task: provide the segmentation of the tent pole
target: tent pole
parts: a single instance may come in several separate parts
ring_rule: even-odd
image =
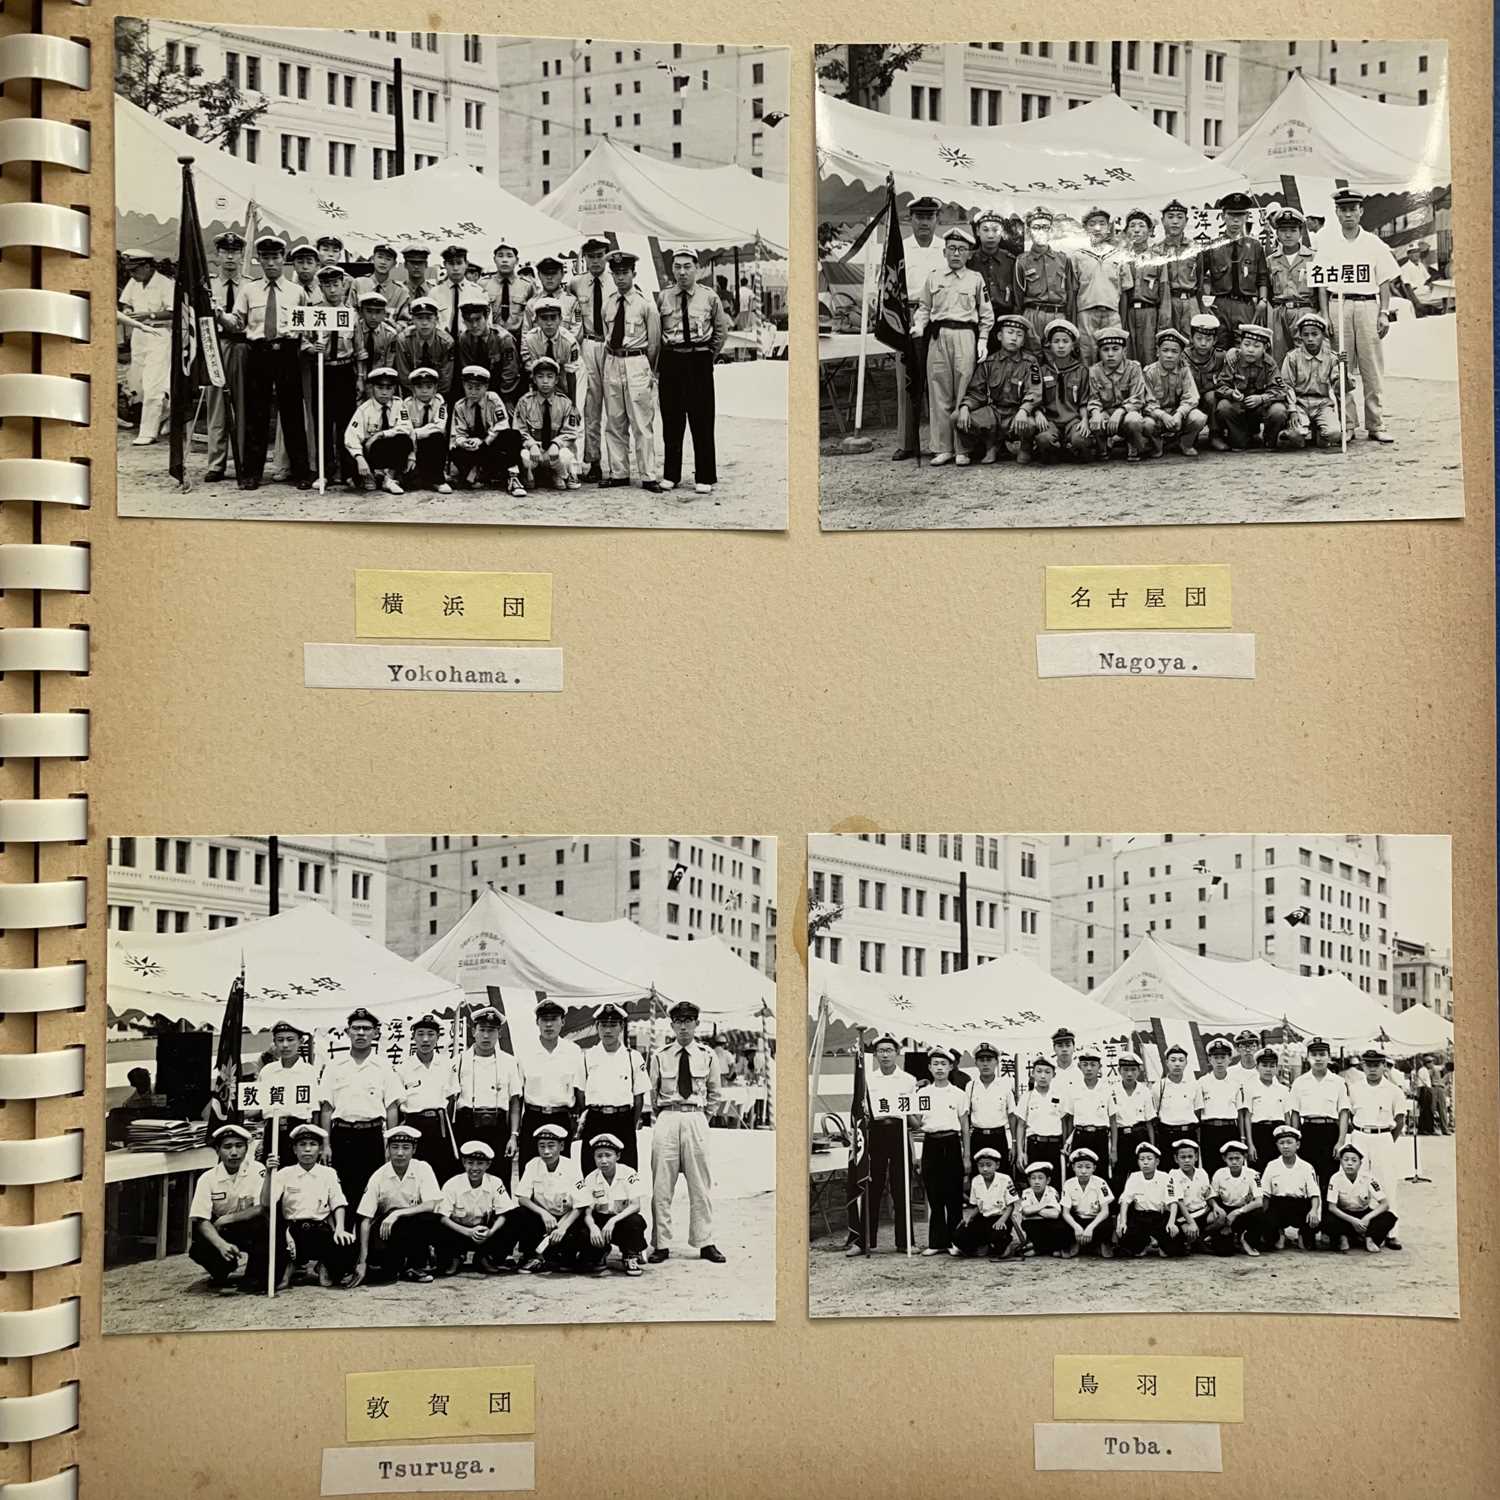
[[[874,261],[872,253],[875,236],[871,235],[866,239],[863,249],[863,272],[860,314],[860,339],[856,378],[856,396],[854,425],[856,432],[862,431],[868,345],[869,319],[869,309],[874,269]]]
[[[268,1203],[268,1245],[267,1296],[274,1299],[276,1288],[276,1233],[277,1207],[273,1181]],[[275,1158],[279,1153],[279,1114],[272,1114],[271,1121],[270,1155]]]
[[[817,1097],[822,1065],[822,1057],[828,1013],[828,1000],[826,994],[820,997],[819,1007],[809,1059],[809,1115],[811,1115]]]

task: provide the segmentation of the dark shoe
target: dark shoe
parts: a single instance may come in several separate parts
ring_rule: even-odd
[[[588,467],[587,471],[583,477],[588,482],[598,483],[602,478],[602,472],[601,465],[596,462]]]
[[[243,479],[239,481],[239,487],[246,490],[255,490],[259,488],[261,480],[252,478],[250,479]]]
[[[708,1245],[701,1248],[700,1253],[701,1258],[716,1264],[722,1264],[726,1262],[726,1256],[714,1245]]]
[[[645,481],[642,486],[643,490],[652,493],[659,494],[667,492],[660,481]]]
[[[223,469],[215,471],[209,471],[205,473],[203,477],[206,482],[215,482],[225,480],[226,474]]]
[[[311,477],[304,477],[296,481],[296,488],[301,491],[310,490],[313,486],[313,481]]]
[[[1215,451],[1221,453],[1231,451],[1229,443],[1219,436],[1215,435],[1210,438],[1210,447]]]
[[[666,1261],[670,1255],[670,1250],[665,1248],[653,1248],[648,1257],[649,1264],[659,1264]]]
[[[916,450],[904,448],[899,448],[891,453],[891,461],[903,461],[917,457]]]

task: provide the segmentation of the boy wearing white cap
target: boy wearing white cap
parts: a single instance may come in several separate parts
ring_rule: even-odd
[[[1153,1246],[1159,1256],[1166,1256],[1169,1242],[1167,1232],[1171,1194],[1169,1179],[1158,1170],[1160,1154],[1154,1143],[1145,1140],[1137,1145],[1135,1154],[1137,1167],[1130,1175],[1120,1196],[1114,1232],[1115,1243],[1125,1255],[1141,1257]]]
[[[555,488],[580,489],[580,464],[577,447],[581,431],[580,417],[570,398],[558,389],[559,367],[555,360],[544,355],[533,360],[529,371],[532,388],[517,400],[513,414],[515,426],[522,438],[521,460],[529,487],[536,488],[542,476],[549,476]]]
[[[439,374],[434,368],[423,366],[411,370],[409,378],[411,393],[404,402],[407,419],[412,431],[415,448],[415,461],[412,472],[415,484],[444,495],[452,492],[446,478],[449,442],[446,403],[438,389]]]
[[[1386,1056],[1379,1047],[1373,1046],[1364,1050],[1361,1057],[1363,1072],[1350,1074],[1345,1081],[1351,1110],[1349,1140],[1359,1147],[1368,1169],[1385,1184],[1385,1198],[1392,1212],[1399,1212],[1395,1184],[1400,1174],[1400,1166],[1395,1158],[1399,1141],[1405,1130],[1408,1102],[1403,1088],[1385,1073]]]
[[[1062,1222],[1062,1206],[1056,1190],[1051,1184],[1052,1166],[1051,1161],[1031,1161],[1026,1168],[1027,1185],[1020,1194],[1017,1209],[1018,1220],[1024,1239],[1023,1256],[1029,1260],[1039,1254],[1065,1255],[1070,1238],[1069,1232]]]
[[[1232,1139],[1243,1139],[1249,1132],[1248,1112],[1244,1098],[1240,1070],[1230,1071],[1229,1063],[1234,1053],[1233,1043],[1226,1037],[1220,1036],[1209,1040],[1206,1050],[1212,1067],[1197,1080],[1201,1103],[1201,1127],[1197,1137],[1200,1144],[1203,1166],[1209,1172],[1217,1171],[1222,1164],[1220,1149],[1223,1142]]]
[[[295,1163],[281,1168],[279,1155],[267,1156],[262,1203],[279,1216],[274,1236],[278,1291],[287,1289],[295,1266],[308,1267],[316,1261],[320,1285],[330,1288],[336,1280],[345,1285],[355,1258],[355,1234],[345,1227],[347,1200],[336,1171],[319,1160],[328,1139],[328,1132],[318,1125],[302,1124],[290,1132]],[[287,1234],[291,1237],[293,1248],[290,1258],[286,1250]]]
[[[433,1015],[423,1015],[411,1027],[413,1053],[394,1070],[404,1092],[399,1106],[401,1122],[418,1130],[421,1136],[415,1152],[418,1159],[429,1164],[440,1181],[446,1180],[455,1171],[455,1158],[448,1112],[457,1090],[451,1061],[437,1052],[437,1042],[443,1028]]]
[[[1330,1180],[1326,1195],[1327,1212],[1323,1225],[1331,1249],[1344,1253],[1349,1245],[1362,1246],[1369,1252],[1377,1252],[1386,1247],[1400,1249],[1400,1242],[1392,1243],[1397,1220],[1381,1183],[1366,1163],[1359,1146],[1350,1141],[1340,1151],[1340,1168]]]
[[[1111,1085],[1101,1078],[1102,1055],[1096,1047],[1088,1044],[1076,1054],[1081,1075],[1069,1088],[1064,1101],[1064,1153],[1070,1165],[1077,1148],[1088,1148],[1093,1154],[1094,1169],[1107,1179],[1109,1170],[1111,1142],[1110,1123],[1113,1093]]]
[[[1287,1123],[1291,1108],[1291,1091],[1278,1077],[1279,1056],[1275,1048],[1267,1046],[1259,1049],[1255,1056],[1256,1072],[1254,1077],[1241,1084],[1249,1117],[1250,1133],[1245,1139],[1249,1149],[1249,1159],[1255,1165],[1262,1166],[1274,1159],[1277,1154],[1273,1132],[1278,1125]]]
[[[1259,1180],[1256,1174],[1247,1168],[1248,1143],[1237,1140],[1224,1143],[1220,1150],[1225,1164],[1212,1175],[1210,1190],[1210,1204],[1217,1210],[1218,1218],[1209,1231],[1209,1246],[1216,1254],[1231,1255],[1236,1246],[1249,1256],[1258,1257],[1259,1251],[1256,1246],[1263,1233],[1263,1206]]]
[[[350,1286],[363,1283],[372,1265],[377,1278],[426,1283],[434,1279],[426,1267],[431,1255],[436,1220],[434,1216],[443,1192],[429,1163],[413,1158],[421,1132],[411,1125],[398,1125],[384,1130],[387,1161],[368,1180],[357,1209],[360,1220],[358,1257]]]
[[[1021,1247],[1021,1238],[1014,1221],[1017,1196],[1011,1178],[1000,1170],[1002,1153],[993,1146],[984,1145],[974,1151],[975,1174],[969,1188],[966,1217],[952,1229],[952,1254],[972,1256],[987,1246],[995,1258],[1004,1258]]]
[[[1275,451],[1290,418],[1289,399],[1280,371],[1271,355],[1271,331],[1260,324],[1241,323],[1236,344],[1226,352],[1217,387],[1218,394],[1217,417],[1232,450],[1245,450],[1256,440],[1266,449]]]
[[[1141,363],[1127,356],[1129,336],[1123,326],[1112,324],[1098,330],[1093,336],[1098,358],[1090,367],[1087,418],[1090,432],[1100,456],[1108,459],[1114,443],[1123,443],[1127,462],[1138,462],[1151,450],[1153,430],[1145,417],[1147,391]]]
[[[933,454],[930,465],[969,464],[968,452],[957,452],[954,417],[976,367],[979,349],[987,349],[994,313],[983,276],[967,267],[974,239],[966,227],[954,225],[943,238],[945,269],[931,271],[920,288],[912,318],[912,336],[915,341],[927,335],[927,382]]]
[[[1198,312],[1191,315],[1188,328],[1189,346],[1186,352],[1186,363],[1198,391],[1198,408],[1203,413],[1211,449],[1221,452],[1228,451],[1228,445],[1221,430],[1217,414],[1219,381],[1222,375],[1225,355],[1219,345],[1220,323],[1214,313]]]
[[[649,1077],[644,1060],[624,1039],[628,1014],[624,1006],[616,1002],[606,1002],[596,1007],[593,1013],[599,1040],[597,1046],[582,1051],[584,1111],[580,1127],[582,1169],[586,1175],[596,1166],[592,1141],[605,1132],[620,1140],[620,1160],[627,1169],[638,1169],[638,1134]]]
[[[567,1258],[560,1226],[563,1219],[570,1214],[583,1179],[562,1152],[569,1133],[563,1126],[546,1122],[533,1131],[534,1156],[526,1164],[515,1194],[521,1212],[517,1219],[517,1241],[523,1273],[531,1273],[561,1269]]]
[[[1313,1166],[1298,1155],[1302,1132],[1295,1126],[1288,1124],[1277,1128],[1274,1133],[1279,1157],[1266,1165],[1260,1178],[1265,1214],[1262,1246],[1266,1249],[1281,1249],[1286,1235],[1294,1234],[1304,1251],[1314,1249],[1322,1215],[1322,1192]]]
[[[1108,1158],[1112,1163],[1111,1186],[1117,1199],[1136,1164],[1135,1147],[1143,1141],[1154,1142],[1153,1123],[1156,1107],[1150,1087],[1141,1081],[1142,1061],[1136,1053],[1126,1050],[1116,1057],[1117,1078],[1111,1087],[1109,1150]]]
[[[623,1272],[631,1277],[641,1275],[641,1258],[646,1246],[646,1225],[641,1209],[645,1188],[636,1170],[621,1163],[622,1140],[611,1132],[601,1132],[587,1142],[596,1164],[577,1186],[570,1210],[557,1229],[578,1267],[602,1275],[611,1247],[619,1248]]]
[[[467,364],[462,369],[463,396],[454,406],[450,452],[458,489],[466,489],[484,485],[497,485],[503,480],[510,495],[524,499],[526,492],[518,473],[521,460],[522,437],[512,426],[502,398],[490,389],[490,371],[484,364]]]
[[[226,1123],[212,1132],[219,1161],[200,1176],[195,1185],[189,1211],[189,1257],[207,1271],[214,1286],[227,1286],[232,1273],[244,1266],[246,1287],[254,1289],[258,1279],[263,1290],[268,1237],[263,1204],[266,1169],[247,1155],[252,1133],[240,1124]]]
[[[413,432],[405,404],[397,398],[398,377],[395,368],[385,366],[370,371],[366,381],[367,397],[355,410],[344,433],[344,444],[356,471],[355,488],[362,489],[372,481],[388,494],[399,495],[405,493],[399,481],[413,464],[415,451]]]
[[[1211,1185],[1208,1175],[1199,1164],[1199,1148],[1197,1143],[1185,1137],[1172,1142],[1176,1164],[1168,1176],[1169,1197],[1167,1235],[1169,1253],[1186,1254],[1205,1247],[1204,1236],[1219,1226],[1222,1216],[1210,1199]]]
[[[472,1253],[476,1267],[486,1274],[515,1272],[508,1258],[517,1240],[519,1212],[503,1181],[489,1172],[496,1155],[486,1141],[466,1140],[458,1150],[463,1170],[444,1182],[436,1210],[435,1256],[438,1276],[456,1275]]]
[[[952,1230],[962,1217],[964,1140],[968,1127],[965,1093],[949,1081],[955,1058],[943,1049],[933,1049],[928,1059],[931,1081],[918,1087],[916,1108],[921,1120],[923,1147],[921,1170],[929,1209],[928,1246],[922,1253],[935,1256],[950,1249]]]
[[[1110,1223],[1113,1195],[1105,1177],[1096,1174],[1099,1163],[1097,1153],[1088,1146],[1074,1147],[1069,1159],[1073,1174],[1063,1185],[1061,1193],[1062,1220],[1072,1237],[1072,1244],[1065,1252],[1067,1258],[1076,1258],[1081,1252],[1093,1250],[1106,1260],[1112,1258],[1113,1252]]]

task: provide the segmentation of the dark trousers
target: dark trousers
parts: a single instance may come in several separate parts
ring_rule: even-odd
[[[1278,436],[1286,427],[1289,420],[1289,411],[1285,402],[1275,401],[1250,411],[1238,403],[1221,397],[1216,407],[1219,429],[1233,447],[1243,449],[1258,437],[1266,447],[1273,447]]]
[[[1200,1126],[1200,1165],[1210,1177],[1224,1164],[1221,1154],[1223,1143],[1239,1138],[1238,1120],[1205,1119]]]
[[[507,1216],[507,1229],[514,1223],[513,1234],[515,1247],[520,1251],[520,1259],[524,1261],[535,1255],[540,1241],[549,1232],[540,1216],[530,1208],[521,1205]],[[572,1253],[564,1238],[564,1242],[554,1241],[543,1254],[543,1258],[549,1265],[558,1266],[571,1263]]]
[[[289,1164],[295,1160],[291,1138],[291,1131],[301,1124],[315,1123],[308,1118],[282,1115],[279,1120],[276,1143],[278,1159],[283,1164]],[[268,1119],[264,1122],[262,1136],[262,1156],[270,1155],[272,1142],[272,1121]]]
[[[1145,1121],[1117,1129],[1117,1155],[1109,1180],[1117,1200],[1130,1174],[1137,1169],[1136,1147],[1143,1141],[1151,1141],[1150,1126]]]
[[[246,1254],[245,1283],[249,1285],[264,1284],[268,1251],[268,1230],[264,1214],[224,1226],[215,1226],[220,1237]],[[188,1252],[190,1259],[203,1268],[215,1284],[225,1284],[235,1268],[225,1255],[203,1235],[203,1221],[195,1220],[192,1224]]]
[[[1074,1241],[1071,1231],[1061,1218],[1052,1219],[1038,1216],[1021,1218],[1021,1226],[1027,1245],[1039,1254],[1049,1254],[1055,1251],[1066,1249]]]
[[[927,370],[928,334],[911,339],[911,359],[898,355],[896,359],[898,427],[898,443],[901,448],[915,452],[921,449],[920,435],[922,410],[927,394]],[[908,377],[912,388],[907,390]]]
[[[534,1131],[544,1124],[554,1124],[562,1126],[568,1133],[563,1142],[563,1153],[566,1157],[574,1132],[574,1122],[572,1110],[565,1108],[543,1108],[527,1103],[523,1108],[520,1132],[519,1154],[517,1164],[518,1174],[538,1154]]]
[[[269,423],[272,412],[279,416],[288,457],[291,478],[295,481],[310,477],[297,342],[293,340],[260,340],[246,343],[246,384],[241,477],[258,481],[263,477],[269,438]]]
[[[638,1256],[644,1252],[646,1245],[646,1226],[644,1218],[639,1212],[632,1212],[624,1217],[615,1227],[610,1242],[602,1247],[596,1247],[590,1240],[587,1224],[588,1215],[580,1215],[565,1237],[564,1253],[578,1268],[588,1268],[603,1264],[612,1249],[618,1249],[623,1255]],[[596,1224],[601,1226],[612,1216],[605,1210],[590,1210]]]
[[[1436,1134],[1436,1120],[1433,1091],[1430,1087],[1418,1087],[1417,1094],[1418,1113],[1417,1133],[1424,1135]]]
[[[1177,1221],[1178,1233],[1174,1236],[1168,1236],[1161,1242],[1168,1255],[1176,1257],[1184,1256],[1209,1248],[1207,1236],[1209,1214],[1205,1212],[1196,1216],[1192,1221],[1196,1226],[1198,1232],[1190,1239],[1185,1233],[1183,1227],[1189,1216],[1184,1213],[1179,1213]]]
[[[1254,322],[1256,305],[1254,300],[1227,295],[1215,295],[1212,311],[1221,320],[1218,340],[1220,348],[1226,350],[1237,345],[1240,337],[1239,328],[1242,323]]]
[[[1012,1152],[1008,1128],[1003,1127],[972,1127],[970,1133],[970,1164],[974,1163],[977,1154],[981,1149],[990,1148],[1000,1152],[999,1172],[1014,1177]],[[977,1176],[977,1165],[973,1170]]]
[[[1356,1227],[1326,1212],[1321,1227],[1328,1237],[1330,1248],[1337,1249],[1346,1241],[1356,1248],[1363,1248],[1367,1240],[1382,1246],[1396,1227],[1396,1216],[1388,1210],[1382,1210],[1374,1215],[1363,1232]]]
[[[394,1279],[406,1270],[424,1268],[431,1257],[437,1220],[432,1213],[408,1214],[396,1219],[387,1238],[381,1239],[380,1230],[387,1214],[381,1210],[370,1222],[368,1265],[374,1278]]]
[[[519,466],[523,440],[521,434],[513,429],[502,429],[493,441],[485,442],[476,450],[454,448],[450,454],[456,475],[461,481],[470,482],[476,478],[483,483],[493,484],[504,480],[509,473]]]
[[[1004,1257],[1015,1250],[1015,1232],[1010,1221],[1002,1223],[1000,1215],[988,1216],[976,1214],[952,1228],[952,1241],[966,1256],[975,1254],[987,1247],[993,1256]]]
[[[288,1265],[283,1230],[289,1231],[294,1244],[294,1260],[299,1263],[318,1261],[336,1281],[352,1271],[357,1255],[356,1245],[340,1246],[335,1243],[333,1235],[334,1224],[332,1218],[312,1220],[281,1220],[278,1212],[278,1229],[276,1240],[278,1281]]]
[[[1125,1230],[1119,1241],[1120,1249],[1128,1255],[1140,1255],[1153,1241],[1164,1249],[1170,1249],[1170,1240],[1166,1232],[1167,1214],[1165,1210],[1143,1210],[1132,1206],[1129,1212]]]
[[[1109,1130],[1107,1126],[1079,1126],[1074,1128],[1072,1135],[1072,1150],[1087,1148],[1095,1152],[1097,1157],[1096,1172],[1102,1179],[1107,1179],[1109,1167]],[[1072,1175],[1071,1166],[1067,1170],[1067,1175]]]
[[[364,458],[373,471],[388,471],[399,480],[404,475],[414,450],[412,437],[408,432],[376,432],[364,444]]]
[[[1043,1161],[1048,1162],[1052,1165],[1051,1185],[1060,1187],[1062,1178],[1061,1169],[1062,1147],[1063,1138],[1059,1135],[1053,1136],[1028,1135],[1025,1144],[1025,1161],[1017,1161],[1017,1178],[1023,1178],[1027,1167],[1033,1163]],[[1025,1186],[1024,1181],[1018,1181],[1017,1188]]]
[[[898,1250],[905,1251],[909,1246],[908,1231],[909,1184],[906,1152],[902,1134],[906,1129],[904,1117],[875,1119],[870,1128],[870,1217],[869,1248],[873,1249],[878,1245],[880,1205],[887,1187],[891,1196],[895,1243]]]
[[[1312,1166],[1317,1177],[1321,1194],[1326,1194],[1328,1184],[1337,1166],[1334,1149],[1338,1139],[1338,1125],[1337,1121],[1307,1120],[1301,1123],[1302,1137],[1297,1153]],[[1274,1156],[1266,1160],[1275,1160]]]
[[[349,1122],[334,1119],[331,1124],[329,1144],[333,1155],[332,1163],[347,1201],[346,1213],[352,1220],[369,1179],[385,1162],[383,1121]]]
[[[1164,1170],[1175,1163],[1175,1147],[1173,1143],[1180,1139],[1189,1139],[1200,1145],[1201,1157],[1201,1129],[1198,1121],[1185,1125],[1170,1125],[1158,1120],[1156,1124],[1156,1144],[1161,1152],[1161,1160]]]
[[[664,345],[660,358],[658,394],[663,432],[663,478],[678,484],[682,475],[684,428],[690,431],[693,449],[695,483],[717,483],[715,436],[715,399],[712,352],[703,350],[685,353]]]
[[[352,360],[346,364],[333,365],[324,362],[323,429],[323,471],[329,483],[353,478],[356,472],[354,461],[344,444],[344,435],[358,402],[356,365]],[[314,439],[310,446],[309,460],[316,473],[317,454],[316,443],[316,367],[314,363],[313,411],[314,421],[313,429]]]
[[[1263,1248],[1273,1248],[1279,1245],[1285,1230],[1297,1228],[1303,1248],[1310,1249],[1315,1246],[1317,1230],[1307,1223],[1314,1201],[1307,1198],[1268,1194],[1265,1199],[1261,1240]]]
[[[964,1195],[962,1145],[959,1135],[955,1133],[924,1138],[922,1165],[922,1176],[929,1210],[928,1241],[929,1248],[944,1250],[950,1247],[952,1230],[962,1217]]]
[[[581,1170],[584,1176],[596,1168],[594,1150],[590,1143],[595,1135],[605,1132],[617,1136],[622,1143],[621,1162],[635,1170],[639,1168],[637,1131],[634,1121],[634,1106],[613,1107],[589,1106],[584,1112],[579,1133],[581,1144]]]
[[[450,1274],[461,1267],[472,1253],[476,1266],[497,1266],[507,1260],[518,1243],[520,1223],[523,1219],[535,1224],[540,1232],[540,1221],[528,1211],[512,1208],[501,1220],[499,1225],[489,1237],[480,1243],[458,1234],[449,1226],[436,1221],[433,1237],[433,1249],[438,1270]]]
[[[1232,1255],[1242,1237],[1252,1246],[1258,1246],[1264,1236],[1264,1208],[1257,1206],[1244,1213],[1231,1224],[1222,1221],[1207,1237],[1206,1247],[1219,1255]]]
[[[1068,1236],[1068,1244],[1077,1243],[1082,1254],[1099,1254],[1101,1245],[1112,1242],[1114,1223],[1114,1212],[1112,1204],[1106,1211],[1105,1216],[1094,1229],[1089,1243],[1085,1245],[1078,1239],[1078,1235],[1066,1221],[1062,1221]],[[1078,1223],[1087,1228],[1087,1221],[1080,1219]]]
[[[419,1111],[401,1111],[402,1123],[421,1131],[421,1138],[416,1144],[414,1156],[432,1167],[440,1186],[460,1169],[443,1110],[432,1109]]]
[[[1256,1151],[1255,1164],[1256,1168],[1261,1170],[1279,1155],[1273,1133],[1284,1121],[1254,1121],[1251,1125],[1251,1144]]]
[[[510,1167],[506,1152],[510,1137],[510,1119],[508,1109],[477,1109],[461,1106],[455,1113],[454,1126],[454,1138],[459,1150],[468,1140],[478,1140],[489,1146],[496,1154],[489,1170],[503,1181],[510,1181]]]
[[[448,436],[440,431],[416,438],[416,458],[415,481],[424,488],[434,488],[445,480],[449,445]]]

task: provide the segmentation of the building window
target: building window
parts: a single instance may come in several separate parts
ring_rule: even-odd
[[[1125,70],[1133,72],[1139,71],[1140,61],[1140,43],[1136,41],[1127,41],[1125,45]]]
[[[681,159],[682,155],[682,146],[680,141],[674,141],[672,144],[672,155],[673,159]]]
[[[1418,90],[1417,101],[1419,105],[1425,105],[1429,103],[1429,92],[1425,87]]]
[[[135,868],[137,855],[137,845],[135,837],[122,837],[116,841],[116,863],[125,868]]]
[[[1021,97],[1021,118],[1022,122],[1049,117],[1050,112],[1051,96],[1022,92]]]
[[[464,62],[479,64],[483,59],[483,51],[481,39],[477,34],[464,34]]]
[[[230,51],[225,53],[224,70],[224,78],[234,86],[238,87],[240,82],[240,54]]]

